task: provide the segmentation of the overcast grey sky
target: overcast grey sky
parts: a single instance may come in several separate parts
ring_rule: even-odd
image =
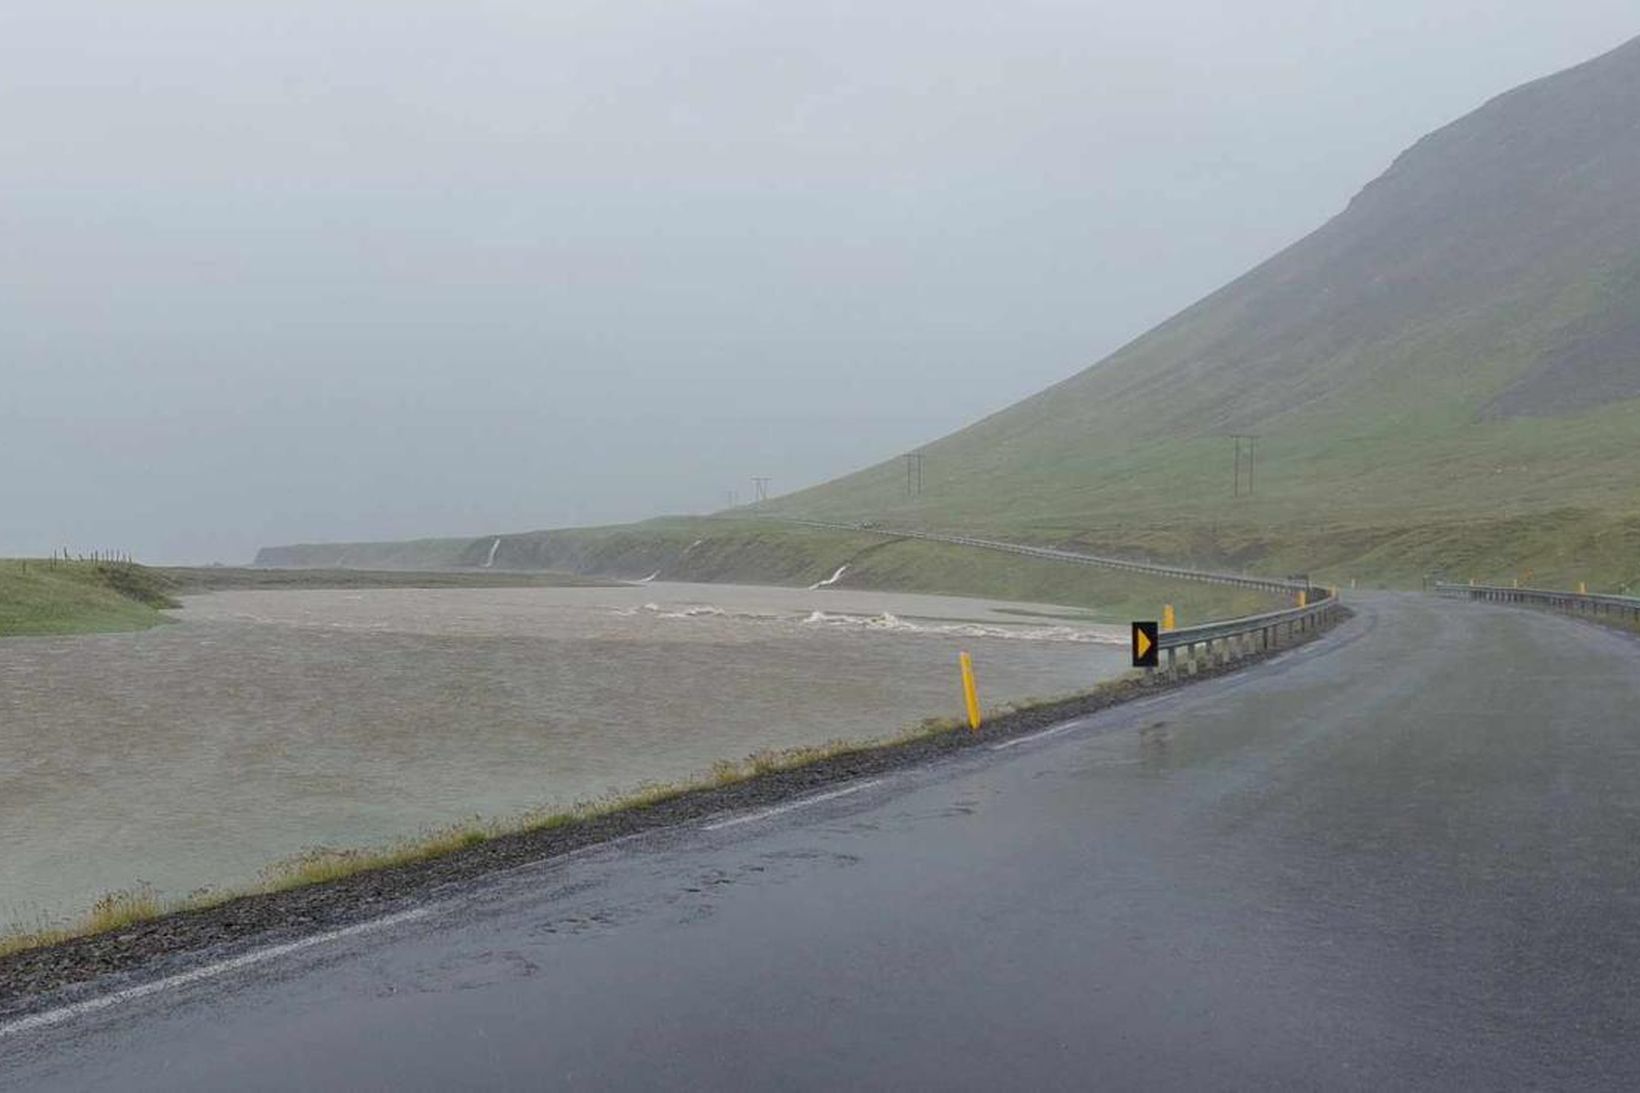
[[[246,560],[264,542],[481,533],[709,510],[765,473],[780,493],[899,453],[1080,369],[1323,221],[1415,138],[1516,84],[1588,58],[1640,32],[1634,0],[1378,0],[1370,5],[1260,0],[831,2],[612,0],[54,2],[0,6],[0,555],[117,547],[153,561]]]

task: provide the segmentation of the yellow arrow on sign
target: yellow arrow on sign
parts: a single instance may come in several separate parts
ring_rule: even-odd
[[[1151,648],[1152,644],[1151,640],[1144,630],[1140,629],[1135,631],[1136,657],[1143,658],[1147,655]]]

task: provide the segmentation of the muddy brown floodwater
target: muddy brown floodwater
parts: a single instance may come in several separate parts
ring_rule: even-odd
[[[190,598],[175,624],[144,633],[0,641],[0,924],[34,925],[82,912],[100,894],[145,883],[167,896],[254,881],[266,864],[312,847],[373,845],[476,816],[503,817],[538,807],[562,807],[653,781],[679,779],[760,749],[885,736],[928,716],[960,713],[957,651],[971,651],[986,704],[1076,691],[1125,670],[1126,635],[1114,628],[1043,615],[1054,608],[849,590],[653,584],[609,588],[228,592]]]

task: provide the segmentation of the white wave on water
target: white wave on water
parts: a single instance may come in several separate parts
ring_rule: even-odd
[[[880,632],[992,639],[1065,642],[1097,644],[1124,644],[1118,636],[1066,626],[1000,626],[961,622],[910,622],[886,612],[878,615],[835,614],[816,610],[803,621],[805,625]]]
[[[640,614],[645,614],[658,619],[673,620],[724,619],[764,622],[778,621],[797,617],[778,613],[740,610],[729,610],[710,604],[692,603],[665,605],[648,601],[639,608],[617,611],[616,614],[628,617]]]
[[[649,584],[658,578],[661,571],[659,569],[650,575],[636,582],[639,584]]]
[[[730,617],[730,613],[718,607],[702,605],[684,607],[678,610],[669,612],[665,611],[660,612],[658,617],[668,619],[684,619]]]
[[[657,603],[650,602],[644,604],[640,610],[661,619],[690,619],[731,617],[731,613],[717,606],[698,604],[682,605],[668,609]],[[752,615],[732,617],[742,617],[755,618],[760,616]]]
[[[818,582],[810,586],[809,590],[817,590],[835,585],[847,570],[850,567],[846,564],[839,567],[830,578]]]
[[[1066,625],[996,624],[930,619],[908,620],[889,612],[874,614],[849,613],[814,610],[806,616],[792,613],[731,610],[705,602],[665,604],[647,601],[640,607],[619,610],[614,613],[626,617],[642,615],[661,620],[728,620],[815,628],[819,627],[877,633],[1002,640],[1116,645],[1126,644],[1126,636],[1113,630],[1089,629]]]

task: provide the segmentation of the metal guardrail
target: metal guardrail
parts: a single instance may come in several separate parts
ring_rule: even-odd
[[[1170,672],[1196,672],[1204,664],[1215,666],[1289,646],[1335,622],[1345,610],[1338,598],[1325,589],[1318,589],[1304,606],[1161,632],[1156,643],[1164,659],[1159,670]]]
[[[1312,585],[1307,578],[1266,578],[1240,574],[1217,573],[978,538],[916,530],[776,517],[783,522],[831,530],[860,531],[898,538],[911,538],[1161,577],[1242,587],[1302,599],[1303,606],[1165,631],[1158,634],[1157,646],[1163,661],[1158,670],[1173,673],[1194,673],[1206,667],[1218,666],[1294,644],[1336,621],[1345,609],[1331,590]]]
[[[1437,595],[1470,599],[1479,602],[1490,602],[1543,608],[1598,621],[1623,624],[1640,628],[1640,599],[1621,596],[1514,587],[1441,583],[1437,582],[1433,588]]]
[[[1225,585],[1281,594],[1294,595],[1301,590],[1313,594],[1314,589],[1307,578],[1271,578],[1197,570],[1030,545],[919,530],[858,524],[828,522],[785,517],[762,517],[788,523],[833,530],[862,532],[896,538],[909,538],[997,551],[1023,556],[1144,574],[1172,579]]]

